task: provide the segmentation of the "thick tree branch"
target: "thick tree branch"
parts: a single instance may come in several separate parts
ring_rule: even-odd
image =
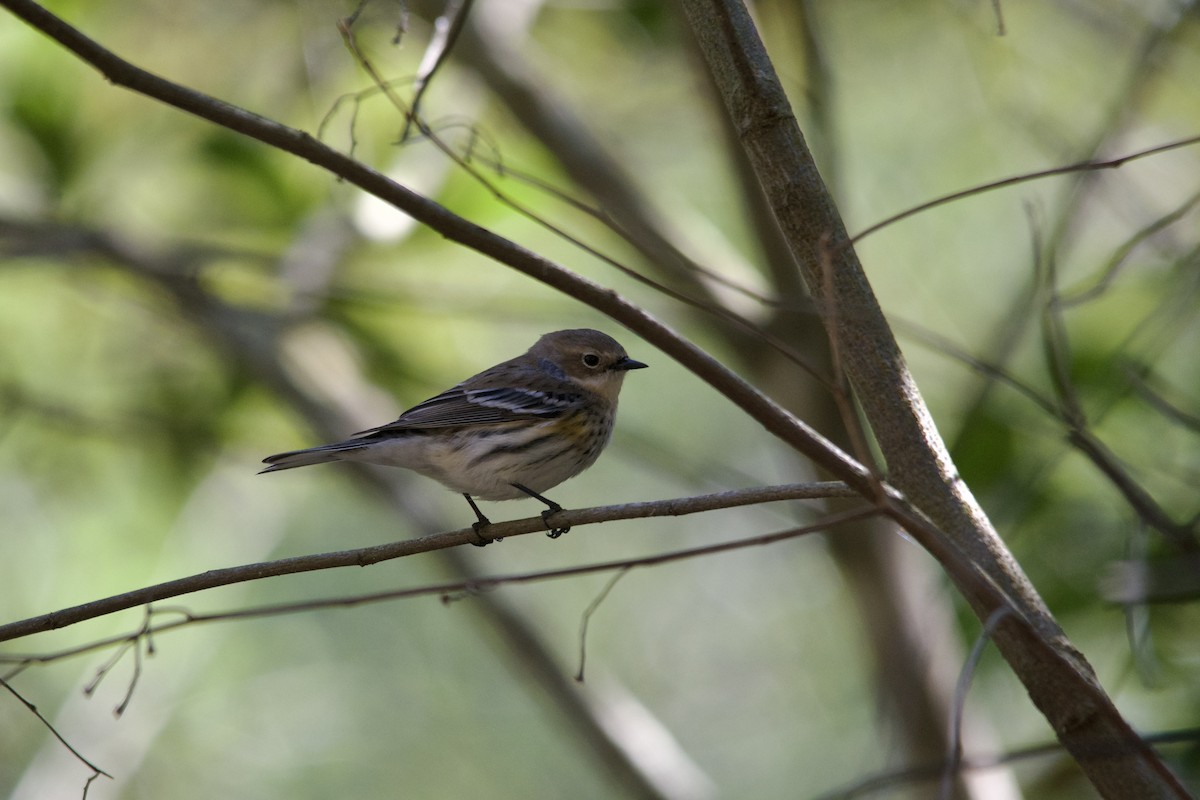
[[[766,305],[772,316],[750,332],[739,325],[713,326],[700,319],[712,335],[720,334],[757,384],[849,452],[858,452],[838,430],[842,423],[827,380],[806,380],[806,375],[785,367],[760,340],[763,335],[783,344],[776,352],[799,353],[811,366],[809,374],[826,375],[831,371],[826,335],[815,315],[792,256],[726,115],[715,86],[706,79],[704,98],[723,134],[719,148],[733,163],[744,214],[758,241],[765,272],[775,290],[767,297],[741,287],[689,258],[671,234],[662,232],[663,222],[637,182],[589,128],[583,113],[534,66],[537,44],[528,31],[509,24],[489,24],[490,15],[477,15],[468,21],[456,56],[556,159],[575,184],[597,200],[602,211],[585,210],[608,224],[642,254],[645,267],[681,289],[679,294],[702,299],[690,307],[708,311],[727,297],[708,286],[709,279]],[[949,608],[933,608],[924,581],[935,569],[895,536],[892,521],[874,516],[829,538],[829,548],[849,583],[873,650],[880,698],[897,723],[896,740],[909,758],[924,761],[940,757],[946,750],[953,684],[944,678],[962,662],[957,629]],[[819,49],[819,34],[810,8],[797,15],[807,56]],[[428,19],[443,13],[441,0],[424,0],[411,6]],[[810,59],[809,81],[817,73],[822,89],[829,90],[828,74],[818,59]],[[978,737],[984,721],[973,717],[973,735]],[[698,48],[688,47],[700,67]],[[776,8],[775,21],[784,13],[784,7]]]
[[[1032,629],[1003,622],[993,631],[997,645],[1059,737],[1106,798],[1190,796],[1152,750],[1132,731],[1099,685],[1089,665],[1070,644],[957,473],[908,369],[851,245],[839,213],[820,176],[749,13],[739,0],[683,0],[683,5],[747,153],[805,277],[846,357],[843,362],[888,465],[889,480],[977,565]],[[951,559],[942,563],[982,621],[1000,610],[977,592],[982,586]],[[828,240],[835,245],[832,281],[826,290],[820,243]],[[939,547],[938,531],[917,532],[909,528],[925,547]],[[1094,758],[1097,747],[1112,748],[1117,743],[1124,757]]]
[[[793,416],[704,351],[637,306],[610,290],[455,214],[439,204],[412,191],[358,161],[331,148],[306,133],[157,76],[122,59],[31,0],[0,0],[1,5],[96,68],[111,82],[309,161],[388,203],[446,237],[498,261],[608,315],[672,357],[741,408],[771,432],[849,484],[869,494],[871,489],[866,470],[809,426]]]
[[[874,498],[942,563],[981,618],[1012,602],[1016,611],[996,630],[995,640],[1061,738],[1105,794],[1114,797],[1188,796],[1147,746],[1130,730],[1093,678],[1087,664],[1071,648],[1003,546],[953,470],[849,247],[836,265],[835,292],[844,324],[836,333],[848,354],[846,369],[858,388],[898,486],[912,493],[920,512],[889,486],[875,487],[864,468],[798,419],[646,312],[612,292],[460,217],[298,131],[152,75],[115,56],[30,0],[0,0],[1,4],[75,53],[116,83],[310,161],[391,204],[450,239],[493,258],[595,308],[628,327],[710,384],[768,430],[867,497],[880,487],[884,495]],[[791,112],[744,9],[698,0],[686,0],[710,62],[724,61],[720,83],[737,87],[726,99],[769,197],[801,263],[811,271],[819,261],[812,255],[822,235],[832,234],[835,244],[848,238],[810,160],[786,163],[805,151]],[[1128,757],[1110,758],[1114,746]]]

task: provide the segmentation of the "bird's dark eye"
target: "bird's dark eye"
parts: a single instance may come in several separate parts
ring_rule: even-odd
[[[589,368],[595,368],[599,366],[601,362],[600,358],[597,354],[589,352],[584,354],[582,357],[582,361],[585,366]]]

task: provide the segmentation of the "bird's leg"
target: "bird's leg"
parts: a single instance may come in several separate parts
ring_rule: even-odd
[[[547,526],[550,530],[547,533],[548,538],[555,539],[570,531],[570,526],[560,527],[552,527],[549,521],[549,517],[558,512],[563,510],[562,506],[538,493],[519,483],[511,483],[513,487],[533,498],[538,500],[545,504],[548,508],[542,512],[542,517]]]
[[[493,541],[499,542],[504,540],[501,538],[489,539],[484,537],[481,532],[484,527],[491,525],[490,521],[480,510],[469,494],[463,493],[464,497],[477,517],[477,521],[471,525],[479,541],[472,542],[473,546],[483,547]]]

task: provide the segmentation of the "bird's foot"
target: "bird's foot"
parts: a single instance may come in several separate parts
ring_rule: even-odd
[[[548,529],[547,538],[556,539],[570,531],[570,526],[555,527],[548,519],[555,514],[564,510],[562,506],[538,493],[519,483],[513,483],[514,488],[545,504],[547,508],[541,515]]]
[[[478,547],[484,547],[493,542],[499,542],[503,541],[503,537],[490,538],[483,535],[484,529],[491,525],[490,520],[482,513],[469,495],[464,493],[464,497],[477,517],[477,521],[473,523],[471,527],[475,534],[477,541],[471,542],[472,545]]]
[[[484,547],[493,542],[499,542],[503,541],[503,537],[490,538],[483,535],[482,531],[491,524],[487,520],[474,522],[471,527],[474,532],[477,540],[470,543],[476,547]]]
[[[554,527],[549,521],[549,517],[562,510],[560,506],[559,508],[553,508],[543,511],[541,516],[549,529],[545,535],[551,539],[556,539],[572,530],[570,526]]]

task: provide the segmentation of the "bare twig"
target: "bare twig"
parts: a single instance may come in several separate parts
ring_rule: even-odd
[[[985,622],[983,627],[962,667],[955,689],[955,698],[952,708],[952,719],[949,729],[948,751],[939,791],[939,800],[950,800],[954,786],[954,778],[962,767],[962,724],[968,690],[978,664],[995,628],[1012,610],[1000,607]]]
[[[889,487],[882,506],[888,515],[903,525],[938,559],[981,618],[1014,601],[1020,613],[1009,616],[996,630],[996,641],[1060,736],[1093,779],[1110,786],[1184,797],[1186,793],[1116,712],[1080,655],[1065,645],[1060,631],[1005,550],[988,549],[995,536],[934,437],[925,443],[936,451],[932,462],[922,458],[928,451],[890,451],[881,437],[891,473],[902,478],[900,485],[912,490],[920,511]],[[865,468],[695,346],[620,296],[451,213],[370,169],[316,142],[311,136],[159,78],[118,58],[30,0],[0,0],[3,5],[102,71],[109,80],[306,159],[393,204],[446,237],[484,253],[611,316],[643,336],[714,387],[770,431],[863,494],[872,494],[871,479]],[[844,307],[856,324],[845,340],[852,357],[848,371],[858,387],[874,424],[877,413],[895,422],[917,409],[915,432],[922,441],[934,431],[887,329],[878,327],[881,316],[859,270],[839,262],[837,288],[851,294]],[[767,104],[756,103],[778,87],[760,42],[745,37],[754,28],[743,7],[703,9],[724,15],[715,25],[697,28],[724,41],[741,58],[737,78],[756,82],[747,89],[756,102],[739,108],[743,134],[761,155],[802,152],[802,147],[772,147],[773,137],[795,138],[786,99],[772,96]],[[810,191],[818,180],[790,196],[790,211],[808,214],[801,222],[820,220],[818,230],[784,224],[793,242],[810,249],[823,230],[835,230],[835,239],[847,237],[823,189]],[[1115,743],[1134,757],[1114,761],[1091,758],[1100,742]],[[775,178],[786,184],[795,173],[787,164]],[[973,538],[982,528],[990,533],[987,544]],[[686,0],[690,13],[701,8],[701,0]],[[1070,709],[1057,700],[1070,693]],[[768,174],[756,163],[760,178]]]
[[[1059,408],[1059,415],[1068,428],[1067,438],[1070,444],[1091,461],[1121,494],[1139,517],[1169,540],[1174,546],[1186,552],[1200,552],[1200,541],[1188,525],[1175,522],[1157,501],[1129,472],[1116,456],[1092,431],[1071,375],[1071,355],[1067,329],[1058,295],[1055,262],[1052,255],[1038,271],[1043,297],[1042,330],[1043,348]]]
[[[1151,387],[1142,373],[1132,368],[1127,368],[1125,373],[1136,394],[1142,398],[1148,405],[1176,424],[1194,433],[1200,434],[1200,415],[1183,410],[1180,406],[1170,401],[1159,391]]]
[[[631,565],[616,572],[605,585],[585,610],[582,615],[581,620],[579,638],[579,666],[575,676],[575,681],[583,683],[585,672],[588,628],[591,618],[601,605],[619,580],[627,574]]]
[[[400,141],[406,141],[420,112],[420,104],[434,77],[447,60],[470,14],[473,0],[453,0],[448,3],[444,13],[435,20],[435,33],[430,42],[425,55],[419,68],[410,109]]]
[[[1098,161],[1102,150],[1121,140],[1135,123],[1135,112],[1152,92],[1155,77],[1165,63],[1169,63],[1168,45],[1191,30],[1191,15],[1165,11],[1155,23],[1150,24],[1136,55],[1130,60],[1131,68],[1117,91],[1112,94],[1094,131],[1077,151],[1083,156],[1074,160],[1085,165]],[[1012,294],[1005,308],[996,317],[999,321],[989,338],[992,342],[987,361],[1002,368],[1007,364],[1025,334],[1027,311],[1035,301],[1032,284],[1028,283]],[[1085,170],[1073,181],[1066,201],[1057,209],[1055,220],[1050,224],[1047,250],[1060,252],[1072,231],[1080,229],[1086,200],[1094,195],[1088,190],[1098,182],[1099,172]],[[965,411],[959,437],[960,441],[974,429],[985,414],[984,404],[992,385],[983,381],[962,406]],[[1120,159],[1124,163],[1137,153]]]
[[[1139,230],[1118,248],[1099,271],[1099,276],[1088,281],[1089,286],[1077,288],[1065,294],[1060,293],[1059,302],[1064,308],[1088,302],[1100,297],[1111,288],[1121,270],[1127,263],[1132,253],[1141,245],[1151,238],[1178,222],[1200,203],[1200,192],[1197,192],[1177,207]]]
[[[415,554],[474,543],[479,537],[473,528],[468,528],[364,548],[288,558],[215,570],[143,588],[21,621],[0,625],[0,641],[6,641],[174,597],[224,585],[301,572],[351,566],[364,566]],[[846,485],[835,483],[818,483],[762,487],[691,497],[557,512],[554,523],[577,528],[586,524],[661,516],[677,516],[739,506],[798,499],[855,495]],[[539,516],[490,525],[482,531],[489,538],[505,538],[545,531],[545,521]]]
[[[1120,493],[1137,515],[1180,550],[1195,553],[1200,547],[1194,521],[1176,522],[1149,492],[1139,482],[1135,480],[1121,461],[1102,441],[1086,428],[1076,428],[1068,431],[1068,442],[1086,456]]]
[[[1036,389],[999,365],[972,354],[947,337],[921,324],[904,319],[893,317],[893,324],[898,330],[911,336],[916,342],[945,355],[994,382],[1007,386],[1052,418],[1061,419],[1059,410],[1053,399],[1045,396]]]
[[[93,771],[93,776],[103,776],[111,779],[112,775],[97,766],[84,756],[61,735],[50,721],[40,712],[36,706],[22,695],[6,680],[0,678],[0,684],[32,713],[61,744],[77,759],[87,767]],[[89,778],[88,785],[92,782]]]
[[[132,699],[133,694],[142,674],[142,643],[146,642],[147,654],[153,654],[151,634],[152,630],[151,622],[153,614],[151,606],[147,603],[142,624],[139,629],[125,637],[123,642],[114,655],[98,669],[94,678],[85,685],[83,691],[86,696],[91,696],[103,680],[120,661],[126,653],[132,650],[134,657],[133,672],[123,698],[114,709],[114,717],[121,717]]]
[[[343,21],[340,29],[350,51],[377,88],[402,115],[419,129],[423,136],[463,170],[500,203],[557,237],[640,283],[676,301],[731,324],[743,332],[763,342],[821,382],[828,380],[801,355],[746,317],[704,296],[698,297],[659,281],[607,254],[539,214],[503,191],[474,166],[470,157],[461,155],[438,135],[436,131],[417,116],[394,90],[392,82],[386,82],[358,45],[352,28]],[[687,268],[706,274],[711,272],[688,260]],[[604,214],[598,218],[611,226],[611,220]],[[692,284],[692,290],[703,288],[700,284]]]
[[[1189,797],[1187,790],[1121,716],[1080,653],[1072,648],[1048,609],[1001,540],[958,472],[915,385],[853,248],[848,246],[837,249],[833,296],[819,298],[819,303],[838,303],[844,311],[839,338],[846,354],[844,364],[887,463],[889,480],[927,519],[903,514],[905,529],[936,556],[980,619],[987,619],[1003,605],[1015,607],[995,629],[996,645],[1060,738],[1102,795],[1115,798],[1133,796]],[[849,241],[842,219],[821,178],[749,12],[739,0],[683,0],[684,8],[746,151],[813,294],[823,286],[818,249],[821,237],[828,234],[834,242]],[[1095,746],[1118,742],[1128,755],[1118,759],[1095,759]],[[890,493],[879,499],[893,516],[898,498]]]
[[[614,571],[623,574],[633,568],[655,566],[752,547],[765,546],[819,532],[877,515],[879,510],[871,507],[860,507],[853,510],[830,515],[815,523],[772,533],[641,557],[525,573],[475,578],[409,588],[241,608],[236,610],[196,614],[180,607],[165,610],[180,615],[179,619],[146,628],[144,634],[158,634],[200,623],[253,619],[335,608],[345,608],[423,596],[439,596],[445,602],[465,599],[507,585],[522,585],[563,578]],[[93,641],[86,644],[49,653],[0,656],[0,663],[11,661],[22,665],[55,661],[115,645],[125,645],[143,633],[143,629],[135,632]]]
[[[1151,147],[1111,159],[1086,161],[1064,166],[1024,173],[947,194],[910,208],[882,220],[858,232],[848,240],[847,245],[857,244],[864,238],[896,223],[937,207],[996,190],[1050,177],[1086,172],[1093,172],[1120,168],[1127,163],[1200,143],[1200,134]]]
[[[817,796],[814,800],[848,800],[871,795],[908,784],[938,780],[946,767],[945,763],[930,763],[877,774],[850,785]],[[1052,755],[1061,755],[1064,750],[1060,742],[1051,742],[1012,750],[994,757],[966,757],[960,760],[958,771],[979,771],[993,769],[1000,766]],[[1144,734],[1144,739],[1149,743],[1157,745],[1164,744],[1192,743],[1200,741],[1200,728],[1187,728],[1179,730]]]

